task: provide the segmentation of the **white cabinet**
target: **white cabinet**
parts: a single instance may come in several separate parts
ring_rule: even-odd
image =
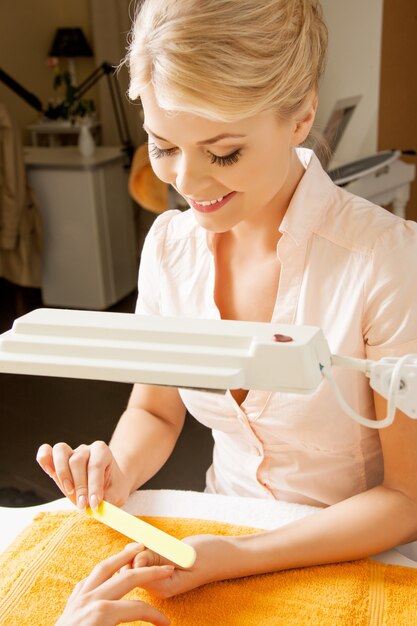
[[[43,222],[44,238],[42,265],[42,296],[44,304],[48,306],[104,310],[134,290],[136,286],[137,276],[133,207],[127,188],[128,172],[125,167],[125,157],[118,147],[97,147],[93,157],[82,157],[76,147],[40,148],[25,148],[25,161],[30,185],[36,194]]]

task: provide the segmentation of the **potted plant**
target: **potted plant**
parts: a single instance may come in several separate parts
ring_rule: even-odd
[[[57,57],[48,57],[47,64],[54,71],[53,88],[56,93],[55,98],[48,103],[48,107],[45,111],[45,116],[50,120],[64,120],[73,123],[80,119],[93,117],[95,113],[94,101],[90,99],[78,98],[77,93],[77,87],[73,84],[72,77],[69,71],[62,71],[59,65],[59,61]]]

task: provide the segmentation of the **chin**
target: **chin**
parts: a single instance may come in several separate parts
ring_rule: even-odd
[[[205,214],[197,212],[192,209],[195,218],[199,225],[206,230],[213,233],[218,234],[224,233],[230,231],[242,221],[242,219],[233,219],[229,217],[212,214]]]

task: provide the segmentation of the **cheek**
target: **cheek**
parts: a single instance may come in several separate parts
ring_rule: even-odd
[[[241,190],[249,192],[252,191],[257,194],[264,195],[264,193],[269,194],[272,188],[274,190],[282,185],[288,173],[289,161],[282,154],[272,153],[267,156],[264,152],[260,152],[259,157],[250,161],[242,165],[239,174]]]
[[[213,166],[213,177],[225,187],[231,190],[242,192],[247,192],[254,188],[259,177],[259,175],[263,175],[262,167],[260,167],[258,172],[258,160],[248,159],[243,156],[236,164],[228,166]]]

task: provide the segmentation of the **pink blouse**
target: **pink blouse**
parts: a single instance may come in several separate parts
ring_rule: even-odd
[[[298,149],[298,156],[306,169],[279,229],[282,234],[277,247],[281,268],[279,287],[272,321],[278,323],[321,326],[333,353],[371,359],[417,352],[417,224],[397,217],[361,198],[352,195],[334,184],[323,170],[316,156],[310,150]],[[213,462],[207,473],[207,491],[213,493],[278,499],[291,502],[321,506],[333,504],[379,484],[383,477],[383,463],[378,432],[359,425],[341,410],[327,381],[323,380],[315,392],[308,395],[251,390],[240,407],[228,391],[224,396],[199,391],[179,390],[188,411],[199,421],[212,429],[214,444]],[[168,211],[157,218],[146,239],[140,259],[138,314],[208,318],[220,318],[214,299],[215,266],[206,231],[199,226],[190,211]],[[373,394],[367,378],[361,373],[334,367],[333,373],[343,394],[355,411],[368,418],[374,418]]]

